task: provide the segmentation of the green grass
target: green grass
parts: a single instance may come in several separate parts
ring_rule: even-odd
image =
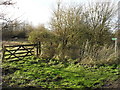
[[[71,62],[68,62],[64,63],[57,60],[51,59],[52,60],[38,59],[34,57],[28,57],[23,60],[19,61],[9,62],[4,62],[3,65],[3,73],[5,74],[3,77],[3,87],[31,87],[50,88],[100,88],[104,85],[106,81],[113,81],[119,78],[119,71],[120,65],[114,65],[108,66],[110,65],[98,66],[91,67],[83,66],[76,64],[76,65]]]

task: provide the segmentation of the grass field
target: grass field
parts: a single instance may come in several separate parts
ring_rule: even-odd
[[[4,46],[8,45],[6,46],[11,45],[16,45],[23,44],[27,44],[29,42],[26,40],[20,40],[16,41],[2,41],[2,43]]]
[[[3,64],[2,62],[3,72],[3,87],[24,87],[22,88],[27,87],[46,88],[76,88],[87,89],[106,88],[118,88],[120,83],[119,84],[120,80],[119,81],[120,76],[119,71],[120,73],[120,65],[113,64],[111,65],[107,65],[107,64],[90,66],[88,65],[75,64],[75,60],[69,59],[64,61],[63,59],[62,61],[55,59],[48,59],[36,58],[32,56],[33,57],[26,57],[25,59],[18,61],[14,61],[4,60]],[[23,42],[16,42],[13,41],[9,42],[5,42],[4,46],[5,45],[14,45],[23,44]],[[91,60],[88,59],[90,58],[85,58],[88,60],[83,60],[85,61],[80,63],[84,64],[86,63]],[[24,42],[24,44],[27,44],[27,42]],[[21,51],[20,51],[16,53],[23,52]],[[9,54],[8,52],[5,53]],[[114,82],[114,86],[113,84]]]
[[[40,59],[33,57],[28,57],[24,59],[25,60],[11,62],[7,62],[7,61],[3,63],[3,87],[27,87],[46,88],[72,88],[93,89],[105,87],[105,88],[109,88],[110,83],[112,83],[119,79],[120,77],[120,73],[119,75],[120,69],[120,65],[114,65],[116,64],[109,66],[111,65],[95,66],[91,66],[85,65],[85,66],[77,64],[74,64],[74,61],[70,60],[66,61],[66,64],[64,61],[64,63],[58,60],[53,59],[49,60],[45,59]],[[117,88],[117,85],[116,87],[113,88]]]

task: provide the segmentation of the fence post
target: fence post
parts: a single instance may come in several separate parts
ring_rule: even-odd
[[[6,47],[2,45],[2,60],[4,60],[4,56]]]
[[[38,52],[40,56],[41,54],[41,42],[38,42],[38,46],[39,52]]]
[[[41,53],[41,42],[38,42],[37,45],[37,49],[36,54],[37,52],[37,58]]]

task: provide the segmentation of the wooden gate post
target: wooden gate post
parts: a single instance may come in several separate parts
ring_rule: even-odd
[[[4,60],[5,50],[5,46],[2,45],[2,60]]]
[[[41,56],[41,42],[38,42],[37,45],[37,50],[36,52],[37,58],[40,54]]]
[[[38,42],[39,54],[40,56],[41,54],[41,42]]]

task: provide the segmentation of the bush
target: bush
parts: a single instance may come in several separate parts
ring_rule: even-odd
[[[29,35],[28,40],[32,43],[36,43],[41,42],[41,55],[39,55],[43,58],[50,58],[54,57],[55,53],[55,40],[56,36],[54,34],[43,27],[40,27],[30,32]]]

